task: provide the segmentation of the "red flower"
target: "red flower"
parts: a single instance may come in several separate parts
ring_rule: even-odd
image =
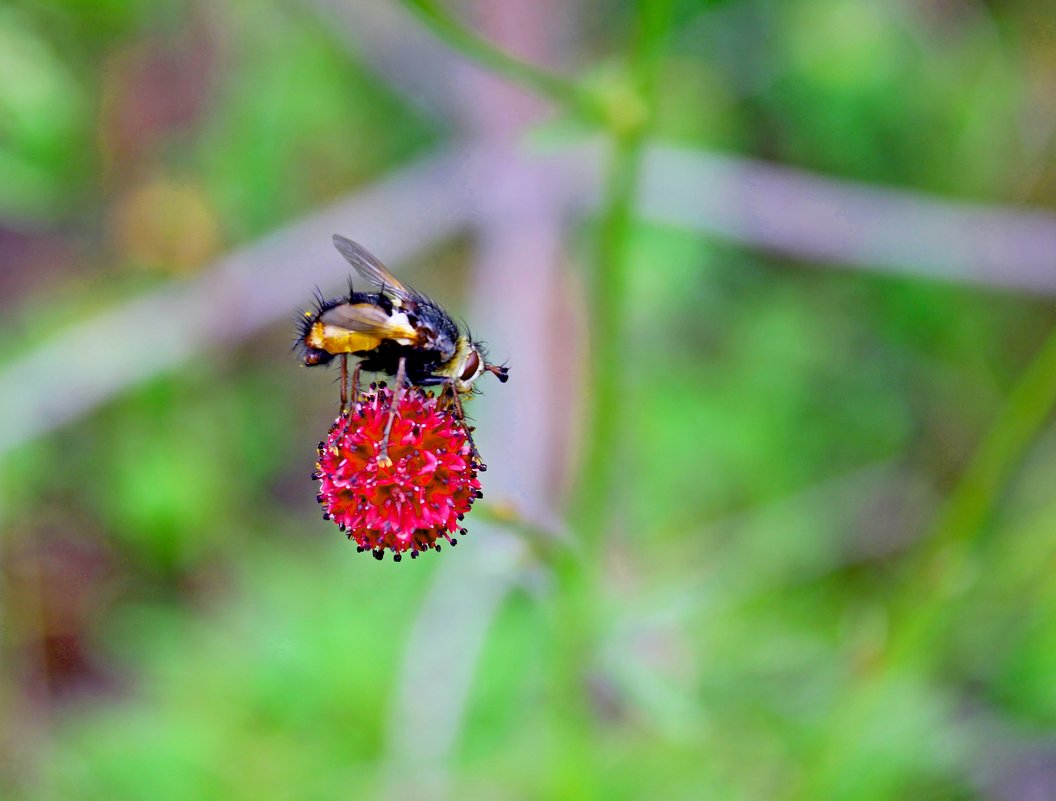
[[[465,533],[458,523],[482,494],[467,432],[451,409],[438,404],[438,400],[415,386],[403,391],[390,434],[388,449],[391,464],[379,463],[378,456],[393,394],[389,389],[371,384],[371,391],[354,403],[350,412],[336,419],[325,442],[320,442],[317,472],[312,474],[321,484],[317,500],[324,506],[323,518],[331,519],[357,543],[359,552],[370,550],[379,561],[387,548],[394,552],[394,561],[400,561],[403,553],[409,551],[412,558],[429,548],[439,551],[441,538],[455,545],[454,532]]]

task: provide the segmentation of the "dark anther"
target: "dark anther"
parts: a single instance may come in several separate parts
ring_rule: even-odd
[[[418,556],[418,551],[416,550],[412,550],[411,553],[411,558],[415,560]]]
[[[357,549],[357,553],[361,553],[365,551],[367,547],[358,544]]]
[[[322,453],[325,447],[325,443],[321,440],[318,444],[317,448],[320,453]]]
[[[433,547],[436,552],[440,552],[441,551],[441,547],[439,544],[435,544]]]
[[[459,528],[459,533],[460,535],[464,535],[468,533],[468,529],[464,528]]]
[[[483,491],[478,489],[474,491],[474,496],[479,499],[484,497]]]
[[[487,470],[487,466],[484,462],[480,462],[478,463],[478,467],[477,469],[481,472],[486,472]]]
[[[457,540],[453,539],[450,539],[449,541],[451,546],[453,547],[457,545]]]
[[[340,523],[342,524],[339,524],[339,530],[343,532],[346,530],[346,526],[344,523]]]
[[[322,493],[320,493],[316,495],[316,499],[317,503],[321,503],[324,501],[324,497]],[[313,476],[314,478],[314,473]]]
[[[393,562],[398,562],[402,561],[402,556],[400,553],[396,553],[393,557]]]
[[[317,471],[313,472],[312,471],[311,476],[310,475],[311,480],[318,480],[322,477],[322,473]]]
[[[331,515],[327,512],[324,511],[322,514],[322,518],[325,520],[329,520],[331,519]]]
[[[383,560],[384,555],[384,551],[382,549],[378,549],[372,552],[375,559],[379,561]]]
[[[464,513],[460,513],[457,515],[457,519],[461,522],[464,518]]]
[[[387,386],[386,381],[382,381],[378,383],[378,388],[381,389],[385,389]]]

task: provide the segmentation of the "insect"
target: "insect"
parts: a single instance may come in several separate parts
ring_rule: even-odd
[[[508,379],[508,367],[488,363],[482,345],[461,329],[443,308],[426,296],[404,285],[373,255],[362,246],[336,233],[332,239],[338,251],[373,288],[371,292],[354,291],[350,279],[348,296],[327,300],[317,293],[315,312],[302,312],[298,341],[307,367],[326,364],[339,357],[341,366],[341,414],[347,413],[349,397],[348,356],[357,356],[358,360],[351,374],[351,398],[358,398],[360,370],[395,376],[395,391],[378,456],[380,464],[391,463],[388,456],[388,438],[395,415],[395,408],[406,384],[423,387],[440,386],[441,396],[447,390],[459,420],[468,433],[462,406],[462,396],[473,393],[476,380],[485,372],[493,373],[504,384]],[[479,454],[470,436],[474,457],[479,464]]]

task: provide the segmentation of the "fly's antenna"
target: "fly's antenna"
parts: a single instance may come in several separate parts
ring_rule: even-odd
[[[501,365],[497,365],[485,363],[484,370],[490,372],[495,375],[501,383],[507,383],[509,376],[509,367],[504,363]]]

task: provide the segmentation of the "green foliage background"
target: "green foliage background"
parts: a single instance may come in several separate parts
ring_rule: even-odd
[[[1056,395],[1051,300],[963,285],[821,267],[636,220],[632,210],[641,147],[653,140],[771,160],[851,180],[998,204],[1053,206],[1053,2],[811,0],[583,3],[573,16],[579,81],[510,61],[458,27],[466,8],[407,0],[417,19],[473,60],[558,102],[550,137],[600,131],[616,145],[604,207],[569,244],[573,265],[592,265],[596,408],[587,416],[586,473],[566,509],[579,557],[541,555],[488,630],[444,792],[461,799],[998,799],[1023,797],[1034,764],[1056,765],[1056,516],[1050,408]],[[311,799],[391,797],[392,774],[428,755],[389,752],[391,707],[409,634],[441,560],[465,557],[461,551],[410,565],[361,559],[317,512],[306,476],[332,398],[306,390],[281,321],[262,337],[145,384],[0,460],[0,562],[2,613],[0,797],[18,799]],[[167,282],[186,280],[211,258],[379,177],[455,134],[372,73],[334,30],[300,3],[266,0],[220,4],[8,0],[0,15],[0,274],[0,367],[37,343],[42,322],[62,326]],[[137,69],[159,51],[177,66],[159,79]],[[615,482],[624,489],[617,522],[608,519],[604,492]],[[151,107],[152,79],[171,90],[172,107]],[[651,332],[610,351],[620,327]],[[148,122],[130,140],[127,114]]]

